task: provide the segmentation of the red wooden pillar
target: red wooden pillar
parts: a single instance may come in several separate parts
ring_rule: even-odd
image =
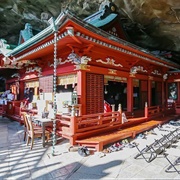
[[[145,104],[145,109],[144,107],[145,111],[145,117],[148,118],[148,106],[146,102]]]
[[[162,81],[162,105],[166,105],[167,102],[165,102],[165,87],[164,89],[165,85],[165,81]]]
[[[166,92],[165,90],[166,93],[165,94],[165,100],[167,104],[169,97],[169,95],[168,92],[169,94],[168,89],[168,82],[166,80],[165,85]]]
[[[82,106],[82,115],[85,114],[86,114],[86,72],[84,71],[78,71],[77,74],[77,82],[78,80],[77,85],[77,90],[78,100],[78,104],[81,104]]]
[[[148,79],[148,106],[151,106],[152,102],[151,100],[152,94],[152,81],[150,76]]]
[[[24,82],[23,81],[19,81],[19,100],[23,100],[24,98]]]
[[[5,90],[8,90],[9,88],[9,86],[6,82],[5,86]]]
[[[127,110],[128,112],[132,112],[133,110],[133,78],[131,77],[129,77],[127,81]]]
[[[75,125],[77,125],[76,118],[77,117],[74,116],[70,117],[70,128],[69,126],[70,130],[70,135],[71,133],[70,138],[70,145],[75,145],[76,138],[75,135],[77,130],[77,126]]]
[[[178,99],[175,101],[180,102],[180,82],[177,82],[177,86],[178,94]]]

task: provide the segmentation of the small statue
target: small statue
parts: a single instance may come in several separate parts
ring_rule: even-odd
[[[26,41],[30,39],[32,37],[33,37],[32,27],[31,24],[27,23],[25,25],[25,29],[20,31],[19,45],[20,44],[21,44]]]

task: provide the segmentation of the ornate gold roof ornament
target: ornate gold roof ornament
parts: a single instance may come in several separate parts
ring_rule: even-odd
[[[108,58],[107,56],[106,61],[104,61],[101,59],[97,59],[96,62],[99,62],[103,64],[110,65],[118,67],[123,67],[123,65],[119,63],[117,64],[116,64],[114,59],[109,57]]]

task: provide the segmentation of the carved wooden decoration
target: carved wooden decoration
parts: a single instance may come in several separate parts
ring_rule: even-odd
[[[118,67],[123,67],[123,65],[119,63],[117,64],[116,64],[114,59],[108,57],[107,59],[106,57],[106,61],[104,61],[101,59],[97,59],[96,62],[99,62],[103,64],[110,65]]]

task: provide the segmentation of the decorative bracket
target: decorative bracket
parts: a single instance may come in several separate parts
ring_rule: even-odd
[[[57,66],[61,64],[65,64],[61,62],[62,60],[62,58],[58,58],[60,59],[57,59],[56,64]],[[53,63],[49,65],[49,67],[53,67],[54,65],[54,63]]]
[[[91,62],[91,57],[85,56],[80,56],[73,52],[71,53],[70,53],[66,60],[62,62],[62,60],[60,64],[64,64],[68,62],[69,62],[73,63],[77,65],[82,64],[87,65],[90,60]]]
[[[13,78],[17,77],[19,81],[20,77],[20,74],[18,73],[14,73],[14,74],[10,76]]]
[[[112,69],[108,69],[108,74],[112,74],[116,75],[117,74],[117,70]]]
[[[163,79],[164,81],[167,80],[168,76],[168,74],[167,73],[163,75]]]
[[[101,59],[96,60],[96,62],[99,62],[103,64],[110,65],[118,67],[123,67],[123,65],[119,63],[120,64],[116,64],[114,59],[108,57],[107,59],[106,57],[106,61],[104,61]]]
[[[67,31],[67,34],[73,38],[77,43],[82,44],[82,43],[74,34],[74,28],[72,27],[66,27]]]
[[[136,75],[138,71],[142,72],[146,72],[148,71],[143,69],[145,68],[142,66],[133,66],[132,68],[131,66],[130,73],[130,77],[135,77],[135,73]]]
[[[42,69],[42,68],[38,66],[34,66],[36,67],[27,67],[25,73],[37,72],[39,77],[40,75],[41,77]]]
[[[75,70],[86,70],[90,71],[89,66],[90,68],[90,65],[82,64],[78,64],[74,66],[76,67]]]
[[[153,77],[152,76],[148,76],[149,81],[150,80],[153,80]]]
[[[152,74],[157,75],[163,75],[157,70],[155,70],[151,72]]]

